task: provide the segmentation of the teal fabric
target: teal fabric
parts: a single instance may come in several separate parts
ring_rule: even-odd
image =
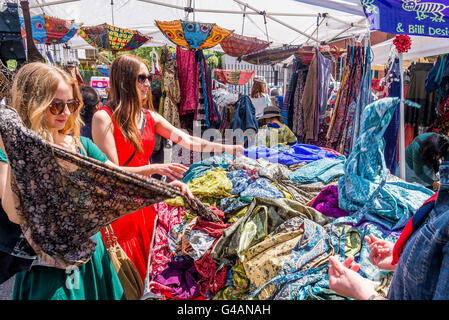
[[[16,274],[13,296],[13,300],[125,300],[125,296],[119,279],[110,259],[109,255],[104,245],[101,233],[97,233],[93,237],[97,243],[95,252],[90,260],[85,264],[72,270],[65,270],[51,267],[37,266],[32,267],[30,271],[23,271]],[[89,138],[81,137],[81,143],[87,152],[87,156],[103,162],[108,159]],[[81,153],[85,154],[81,147]]]
[[[225,170],[230,166],[230,162],[234,158],[230,154],[224,153],[223,155],[211,157],[199,162],[195,163],[190,166],[188,171],[184,175],[182,182],[187,183],[194,179],[198,178],[206,174],[210,170],[219,167]]]
[[[0,149],[0,162],[7,162],[7,158],[6,155],[2,149]]]
[[[340,178],[338,186],[339,202],[340,208],[346,211],[359,222],[363,219],[379,224],[389,230],[401,230],[415,211],[434,193],[425,187],[408,183],[402,180],[387,182],[388,171],[386,167],[383,152],[385,145],[383,135],[399,102],[399,98],[385,98],[376,101],[367,106],[363,112],[359,136],[344,166],[344,175]]]
[[[303,183],[324,182],[322,183],[327,184],[331,181],[338,178],[344,174],[344,164],[346,160],[345,156],[340,156],[336,158],[326,158],[317,160],[299,168],[289,175],[289,178],[296,182]]]

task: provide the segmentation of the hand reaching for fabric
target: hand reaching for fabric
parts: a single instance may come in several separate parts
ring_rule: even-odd
[[[237,156],[244,154],[245,149],[243,146],[239,145],[225,145],[225,150],[223,151],[232,155]]]
[[[348,257],[342,264],[339,260],[339,256],[331,256],[329,259],[329,268],[328,272],[329,280],[329,288],[336,292],[339,295],[359,300],[366,300],[371,296],[376,294],[375,288],[375,284],[371,281],[363,277],[356,272],[361,268],[358,264],[354,264],[354,257]]]
[[[396,269],[396,265],[392,265],[393,253],[393,249],[394,245],[390,242],[377,238],[372,234],[368,235],[370,236],[365,236],[365,241],[369,244],[370,256],[371,263],[380,269],[389,271],[393,271]]]
[[[151,174],[158,174],[162,176],[166,176],[172,180],[179,180],[183,178],[183,174],[189,169],[185,165],[177,163],[169,163],[167,164],[152,164],[150,165],[151,169]]]
[[[173,181],[169,183],[171,185],[179,188],[184,195],[188,195],[186,196],[190,199],[193,199],[194,197],[193,193],[191,191],[187,185],[179,181]]]

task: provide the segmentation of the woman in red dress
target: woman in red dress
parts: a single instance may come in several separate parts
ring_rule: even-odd
[[[187,149],[195,151],[226,152],[232,154],[243,153],[244,149],[242,146],[226,145],[215,143],[196,137],[191,136],[172,125],[153,109],[151,96],[149,68],[143,59],[130,54],[125,54],[118,57],[113,61],[110,71],[110,94],[107,104],[96,112],[92,120],[92,136],[95,143],[106,155],[113,162],[123,167],[128,162],[127,166],[134,167],[148,165],[154,147],[155,133],[160,135]],[[122,217],[111,224],[119,243],[135,265],[144,281],[146,272],[148,257],[154,225],[155,213],[151,206]],[[150,174],[158,174],[174,180],[181,179],[188,168],[182,164],[172,163],[164,163],[162,164],[150,164]],[[143,123],[145,125],[142,135],[141,130]],[[142,106],[149,105],[149,110]]]

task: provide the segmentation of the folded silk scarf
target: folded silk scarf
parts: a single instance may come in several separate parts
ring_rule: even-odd
[[[179,189],[161,181],[126,172],[80,154],[57,147],[24,126],[17,111],[5,106],[0,106],[0,131],[11,168],[11,189],[17,197],[15,207],[22,221],[20,227],[27,240],[36,253],[46,264],[59,268],[86,263],[94,252],[96,244],[91,237],[113,221],[124,215],[167,199],[183,195]],[[190,200],[185,198],[186,206],[206,220],[220,222],[217,216],[197,199]]]

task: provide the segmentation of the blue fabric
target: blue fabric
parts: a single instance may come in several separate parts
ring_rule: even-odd
[[[307,183],[322,182],[327,185],[331,181],[338,178],[344,174],[344,164],[346,160],[345,156],[341,156],[337,158],[327,158],[318,160],[308,164],[299,168],[289,175],[289,179],[302,184]]]
[[[256,146],[250,147],[245,151],[245,155],[251,158],[256,159],[263,158],[271,162],[275,163],[279,163],[285,165],[291,165],[305,162],[308,163],[321,159],[326,158],[336,158],[336,155],[319,147],[313,145],[301,144],[295,144],[286,149],[284,148],[281,150],[273,148],[268,148],[264,146]]]
[[[240,194],[241,197],[262,197],[274,199],[275,198],[285,198],[284,194],[274,185],[270,183],[266,178],[260,178],[248,185],[248,187],[243,191]]]
[[[195,49],[200,47],[204,43],[208,37],[213,27],[213,24],[205,23],[199,23],[184,21],[182,21],[182,26],[185,39],[191,49]]]
[[[434,192],[424,187],[408,183],[404,181],[394,182],[387,182],[387,172],[383,152],[385,144],[383,135],[392,117],[399,100],[398,98],[385,98],[375,101],[366,107],[362,115],[360,135],[344,166],[344,174],[339,181],[338,188],[340,208],[347,211],[360,222],[363,217],[366,221],[377,223],[389,230],[398,230],[403,228],[411,216]]]
[[[257,119],[255,115],[255,108],[252,103],[250,98],[246,95],[242,95],[238,100],[235,105],[235,109],[231,125],[232,130],[236,130],[240,129],[244,132],[249,129],[253,129],[256,134],[259,128]]]
[[[233,188],[231,192],[230,193],[234,195],[240,194],[242,192],[249,186],[249,184],[253,183],[254,181],[248,171],[242,169],[238,170],[237,170],[227,173],[227,176],[232,183],[233,184]]]
[[[385,156],[386,167],[394,174],[398,166],[398,133],[400,118],[400,109],[398,105],[388,126],[384,134],[385,144],[384,156]],[[400,82],[399,63],[399,59],[395,59],[392,68],[391,72],[392,82],[389,93],[389,97],[400,97]]]
[[[395,300],[428,300],[432,299],[441,300],[449,300],[449,216],[448,212],[449,206],[449,162],[443,162],[440,167],[440,187],[434,208],[427,217],[418,229],[414,231],[406,243],[402,252],[389,289],[388,298]]]

